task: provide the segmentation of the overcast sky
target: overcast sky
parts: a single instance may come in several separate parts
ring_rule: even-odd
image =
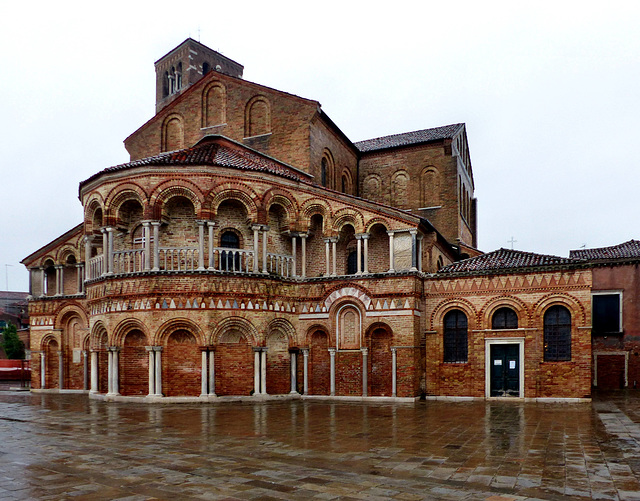
[[[567,256],[570,249],[614,245],[640,236],[638,118],[640,114],[640,2],[528,2],[467,2],[443,1],[389,2],[215,2],[129,2],[0,2],[0,128],[2,192],[0,214],[0,289],[27,290],[29,277],[20,260],[83,221],[77,183],[106,167],[129,161],[122,140],[154,115],[155,93],[154,61],[190,36],[244,65],[245,79],[321,102],[323,109],[352,141],[461,122],[466,122],[479,211],[479,246],[484,252],[511,245],[520,250]]]

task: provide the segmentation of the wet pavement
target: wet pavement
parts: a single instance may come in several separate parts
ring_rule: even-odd
[[[309,400],[203,404],[120,404],[89,400],[86,396],[0,392],[0,500],[28,499],[125,500],[300,499],[477,499],[496,501],[528,499],[640,499],[640,392],[629,391],[597,396],[592,403],[534,403],[490,401],[456,402],[429,401],[413,404],[343,403]]]

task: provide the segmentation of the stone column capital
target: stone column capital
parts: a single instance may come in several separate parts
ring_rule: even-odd
[[[163,351],[163,347],[161,346],[153,346],[153,351],[157,352],[161,352]]]
[[[363,233],[355,234],[355,238],[365,240],[370,238],[370,237],[369,233],[365,233],[367,232]]]

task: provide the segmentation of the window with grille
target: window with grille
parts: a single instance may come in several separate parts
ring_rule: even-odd
[[[621,292],[613,292],[611,293],[594,293],[592,296],[592,333],[595,335],[602,335],[621,334],[622,328]]]
[[[512,309],[508,307],[500,307],[494,314],[492,318],[492,329],[518,329],[518,317],[516,312]]]
[[[556,305],[551,307],[545,312],[544,319],[544,361],[571,361],[571,316],[569,310],[563,306]]]
[[[443,362],[467,362],[468,358],[468,324],[466,315],[461,310],[452,310],[447,313],[444,318],[444,353]]]

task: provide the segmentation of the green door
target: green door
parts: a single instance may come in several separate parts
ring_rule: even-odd
[[[493,397],[520,397],[519,393],[520,383],[519,379],[520,375],[519,360],[519,344],[490,344],[491,381],[490,394]]]

